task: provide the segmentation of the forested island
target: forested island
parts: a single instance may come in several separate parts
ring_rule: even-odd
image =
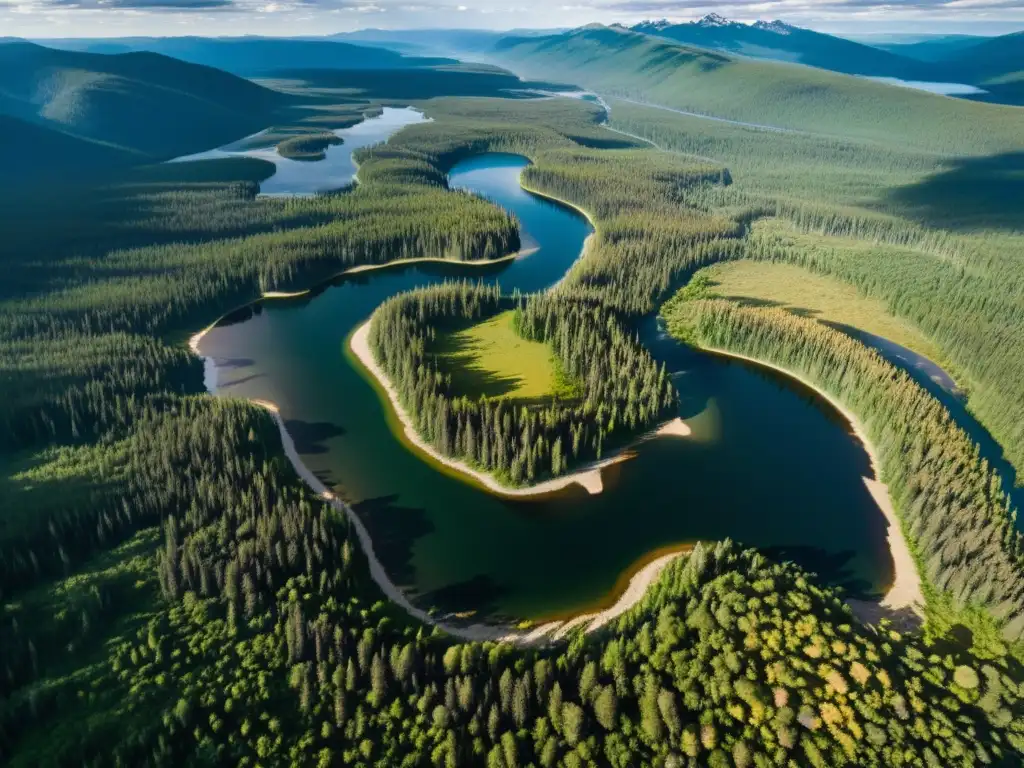
[[[608,448],[675,415],[679,401],[665,373],[607,312],[558,295],[502,298],[499,288],[462,283],[426,289],[391,299],[377,310],[370,324],[370,349],[399,392],[400,399],[429,443],[444,456],[453,456],[491,472],[514,487],[563,474],[576,463],[601,458]],[[449,380],[431,359],[432,342],[445,327],[485,319],[512,307],[514,332],[523,339],[548,344],[569,381],[569,400],[563,403],[557,396],[533,407],[511,401],[450,395]]]
[[[1021,539],[1004,484],[939,400],[848,332],[780,307],[755,306],[717,295],[698,270],[726,259],[782,261],[854,284],[915,324],[965,378],[978,415],[1019,459],[1019,360],[1004,344],[1020,330],[1019,279],[1006,255],[1021,245],[1015,231],[955,229],[911,218],[927,206],[906,189],[883,210],[854,207],[897,160],[901,184],[928,183],[966,108],[925,100],[931,120],[921,145],[886,143],[860,122],[845,140],[750,129],[612,100],[611,124],[678,153],[608,130],[602,106],[578,99],[527,99],[504,91],[511,76],[490,69],[429,63],[399,89],[400,79],[366,75],[359,109],[410,102],[432,118],[357,154],[360,183],[339,193],[295,198],[257,197],[267,164],[245,158],[144,166],[127,160],[68,184],[18,185],[0,211],[6,279],[0,283],[0,507],[0,761],[11,766],[59,765],[634,766],[1016,766],[1024,753],[1024,589]],[[277,423],[263,407],[205,392],[202,363],[181,341],[269,292],[301,292],[347,269],[425,258],[462,262],[501,259],[522,247],[515,217],[478,197],[448,188],[447,172],[460,160],[493,150],[530,157],[523,185],[589,211],[597,228],[584,255],[548,293],[509,295],[472,277],[399,294],[382,303],[369,326],[371,347],[423,436],[442,454],[459,457],[516,485],[558,476],[680,412],[681,390],[639,340],[638,325],[656,311],[685,342],[762,359],[808,379],[855,412],[868,433],[925,589],[924,628],[917,632],[855,619],[842,588],[786,556],[728,541],[699,543],[667,566],[633,609],[596,632],[525,648],[504,642],[464,642],[418,618],[388,600],[343,502],[313,493],[287,459]],[[441,341],[503,317],[513,338],[536,346],[554,384],[540,404],[460,392]],[[641,58],[649,43],[619,47],[620,34],[582,32],[565,44],[507,43],[506,54],[542,69],[609,44]],[[266,123],[276,97],[243,80],[236,135]],[[987,152],[1018,128],[993,106],[967,105],[995,127],[974,145]],[[287,95],[348,114],[310,75],[310,92]],[[632,71],[608,90],[665,94]],[[685,49],[674,49],[680,76],[700,80]],[[175,138],[150,158],[203,149]],[[780,168],[794,158],[819,171],[804,180]],[[715,509],[664,509],[664,515],[712,515]],[[729,58],[707,77],[728,75]]]
[[[277,152],[283,157],[296,160],[315,161],[323,159],[326,155],[326,151],[329,147],[341,144],[343,140],[334,134],[329,132],[303,135],[288,138],[277,144]]]

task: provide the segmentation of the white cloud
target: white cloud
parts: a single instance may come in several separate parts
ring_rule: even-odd
[[[0,0],[0,34],[46,37],[54,35],[53,19],[74,19],[74,32],[86,37],[161,33],[170,16],[177,23],[190,23],[194,34],[225,35],[251,34],[320,35],[372,25],[399,29],[418,27],[549,28],[578,26],[589,22],[632,23],[651,17],[667,17],[675,21],[692,19],[713,12],[744,21],[779,18],[800,25],[832,31],[924,32],[928,30],[958,32],[984,31],[991,34],[1008,32],[1024,26],[1024,0],[735,0],[571,0],[555,5],[543,0],[519,0],[514,8],[500,0],[477,0],[455,5],[449,0]]]

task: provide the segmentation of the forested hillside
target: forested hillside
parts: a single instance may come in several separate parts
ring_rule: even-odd
[[[120,148],[84,139],[41,125],[4,114],[0,114],[0,135],[4,140],[3,148],[0,152],[0,179],[22,181],[33,174],[38,178],[49,178],[72,169],[89,172],[105,171],[114,168],[122,168],[138,162],[139,155]],[[32,147],[32,152],[25,152],[24,147]]]
[[[968,82],[985,83],[1024,71],[1024,31],[1019,31],[1014,33],[979,41],[969,48],[945,59],[941,62],[945,71],[963,78]]]
[[[410,57],[379,47],[369,47],[330,40],[290,39],[249,37],[221,38],[189,37],[135,37],[110,40],[68,39],[52,41],[54,47],[100,54],[119,54],[131,52],[150,52],[192,63],[222,70],[246,77],[257,77],[282,68],[337,69],[399,69],[438,64],[443,60]]]
[[[917,325],[941,345],[948,361],[969,394],[969,407],[998,439],[1019,472],[1024,460],[1024,391],[1019,387],[1024,367],[1005,340],[1021,332],[1022,283],[1017,255],[1021,247],[1021,208],[1013,203],[1023,190],[1014,170],[1014,154],[995,156],[982,161],[954,160],[853,141],[816,139],[713,124],[699,119],[613,100],[611,125],[653,139],[665,148],[719,159],[730,167],[735,182],[702,203],[712,209],[732,210],[743,218],[778,217],[784,225],[753,232],[749,254],[770,260],[785,260],[848,281],[866,294],[883,299],[893,313]],[[992,184],[1001,191],[992,198],[984,193]],[[807,235],[796,242],[786,230]]]
[[[986,601],[980,616],[948,605],[948,621],[970,620],[975,631],[909,635],[857,623],[839,593],[796,567],[728,543],[698,547],[666,569],[638,606],[601,632],[542,649],[459,641],[405,615],[375,583],[347,512],[311,494],[286,459],[275,422],[261,407],[204,393],[202,365],[181,340],[265,291],[305,288],[350,266],[428,255],[457,260],[498,257],[520,246],[513,218],[482,199],[447,189],[446,173],[458,159],[486,151],[515,151],[532,158],[524,184],[587,209],[598,228],[585,256],[549,298],[524,300],[519,321],[524,335],[549,340],[577,377],[608,370],[579,351],[600,341],[667,394],[629,329],[699,266],[749,253],[748,222],[770,209],[732,195],[740,174],[723,164],[650,149],[599,126],[604,111],[592,103],[569,100],[438,99],[420,103],[434,121],[409,127],[383,146],[358,153],[360,184],[340,194],[284,200],[255,197],[267,165],[245,161],[137,169],[113,181],[67,188],[39,200],[19,193],[0,209],[5,280],[0,281],[0,509],[0,762],[10,766],[146,764],[413,766],[852,766],[1019,765],[1024,743],[1019,662],[1015,544],[962,440],[939,449],[913,440],[901,495],[908,533],[934,556],[935,600]],[[460,306],[497,300],[485,291],[455,286],[423,298]],[[981,552],[989,569],[949,573],[945,566]],[[947,485],[920,487],[915,469],[945,481],[955,467],[964,471]],[[623,394],[629,408],[629,381],[594,381]],[[950,255],[961,276],[983,264]],[[930,401],[916,411],[945,424]]]
[[[39,131],[41,143],[31,147],[31,155],[42,173],[57,159],[71,159],[68,154],[49,156],[46,145],[67,141],[53,132],[83,140],[83,167],[94,166],[117,150],[137,155],[136,162],[160,160],[226,143],[266,126],[274,112],[289,103],[285,96],[228,73],[149,53],[106,55],[59,51],[28,43],[0,44],[0,113],[52,132]],[[6,141],[5,152],[24,154],[23,146]]]
[[[683,45],[619,28],[590,26],[560,35],[537,38],[507,38],[498,42],[495,55],[500,62],[523,76],[540,77],[558,71],[559,77],[601,93],[739,121],[816,133],[835,138],[843,137],[936,152],[983,154],[1017,149],[1024,145],[1024,130],[1017,108],[975,103],[892,86],[811,68],[769,61],[756,61]]]
[[[934,69],[919,61],[864,44],[778,21],[759,21],[749,24],[730,20],[713,13],[693,22],[674,24],[667,22],[645,22],[630,27],[634,31],[665,38],[691,46],[725,51],[752,57],[797,63],[848,74],[927,80]]]
[[[983,608],[999,620],[1005,638],[1016,639],[1024,634],[1024,584],[1022,538],[1008,512],[1008,499],[969,437],[952,422],[947,411],[910,378],[857,341],[836,330],[783,310],[748,308],[709,296],[699,272],[689,286],[661,309],[672,333],[703,346],[731,351],[776,364],[819,385],[860,416],[873,445],[877,447],[890,494],[900,513],[930,586],[936,591],[932,596],[932,616],[941,624],[949,600],[955,612]]]

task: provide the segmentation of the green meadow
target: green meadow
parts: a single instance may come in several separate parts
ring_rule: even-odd
[[[505,398],[525,403],[542,403],[556,398],[564,400],[575,397],[575,387],[562,370],[549,345],[543,342],[524,339],[515,330],[515,310],[509,310],[462,329],[441,331],[431,348],[441,372],[450,377],[450,394],[472,398]]]
[[[879,299],[861,294],[852,285],[791,264],[748,260],[740,260],[716,264],[697,273],[709,281],[708,287],[716,295],[751,306],[778,306],[796,314],[832,325],[850,326],[888,339],[934,360],[941,354],[939,347],[912,324],[891,314]]]

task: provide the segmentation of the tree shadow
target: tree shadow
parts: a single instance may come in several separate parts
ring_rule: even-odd
[[[255,365],[255,360],[251,358],[218,358],[217,363],[217,369],[247,368]]]
[[[217,387],[219,390],[223,390],[243,384],[253,380],[265,377],[267,375],[263,373],[256,373],[233,380],[227,381],[218,381]]]
[[[489,370],[480,364],[478,356],[483,344],[460,333],[456,332],[447,334],[440,338],[433,351],[435,355],[439,369],[451,377],[451,392],[455,395],[465,395],[472,398],[480,397],[499,398],[509,395],[517,390],[524,380],[521,376],[499,374]]]
[[[497,615],[497,603],[508,590],[495,583],[492,577],[481,573],[469,579],[424,593],[418,597],[417,602],[424,607],[435,608],[450,616],[454,614],[471,614],[474,621],[483,618],[499,623],[507,617]]]
[[[945,229],[973,229],[981,227],[1020,230],[1024,225],[1024,152],[1017,151],[981,157],[968,157],[952,160],[946,168],[914,184],[892,189],[888,194],[888,201],[903,209],[903,214],[925,224]]]
[[[821,314],[821,310],[796,306],[777,300],[754,297],[727,295],[721,297],[744,307],[755,308],[781,308],[792,314],[807,319],[818,319]]]
[[[308,455],[325,453],[330,449],[325,444],[327,440],[344,435],[346,431],[341,427],[330,422],[311,422],[295,419],[291,419],[284,422],[287,431],[292,438],[298,453]]]
[[[362,501],[351,505],[353,510],[364,524],[371,536],[375,552],[393,581],[400,585],[413,585],[415,577],[415,569],[412,562],[415,542],[420,538],[434,532],[435,528],[423,509],[397,505],[398,494],[393,494]]]
[[[861,600],[873,600],[880,596],[872,590],[868,582],[854,573],[850,565],[857,555],[853,550],[831,552],[819,547],[803,545],[758,546],[760,552],[771,559],[780,562],[789,561],[795,563],[805,570],[815,573],[825,582],[833,586],[840,587],[851,597]]]
[[[863,623],[877,625],[884,619],[889,621],[893,628],[904,633],[917,632],[923,625],[923,619],[914,609],[908,606],[894,609],[883,605],[877,600],[866,600],[858,598],[852,598],[847,601],[856,617]]]

